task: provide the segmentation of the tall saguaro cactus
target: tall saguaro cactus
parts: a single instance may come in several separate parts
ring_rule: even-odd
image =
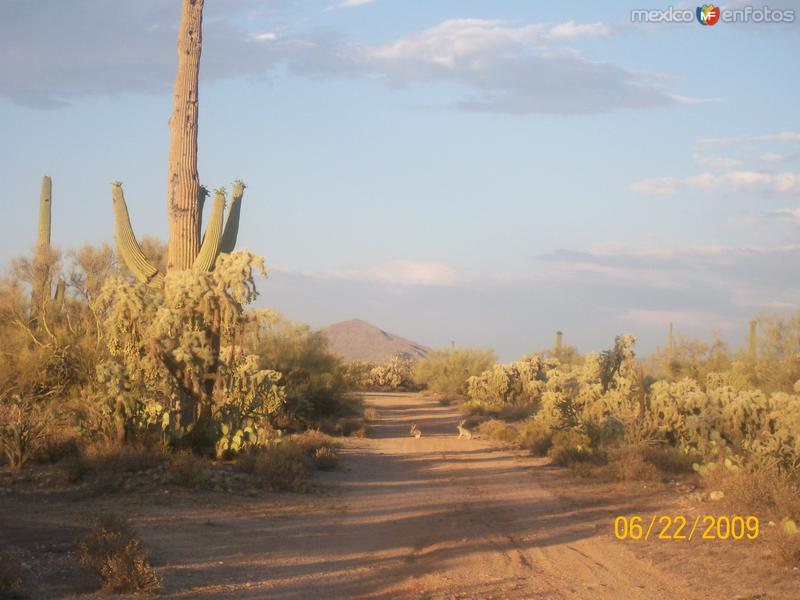
[[[170,135],[167,206],[168,212],[169,238],[167,252],[167,272],[192,269],[204,271],[211,271],[220,252],[230,253],[234,250],[238,229],[242,197],[246,186],[238,179],[233,185],[232,202],[225,220],[225,189],[217,190],[205,236],[201,237],[201,220],[206,191],[199,183],[197,168],[198,102],[198,87],[202,37],[202,16],[204,0],[183,0],[177,47],[178,65],[174,88],[172,116],[169,121]],[[148,261],[135,237],[120,183],[114,182],[112,192],[118,249],[124,261],[136,278],[149,285],[158,286],[163,285],[164,275]]]
[[[555,332],[554,356],[560,359],[562,350],[562,340],[563,334],[560,330]]]
[[[757,320],[751,320],[749,323],[748,346],[748,354],[749,358],[753,360],[756,358],[757,350]]]
[[[202,39],[202,24],[203,0],[184,0],[177,46],[178,66],[174,89],[172,116],[169,121],[170,133],[170,142],[168,168],[168,204],[169,234],[167,271],[190,269],[200,250],[200,225],[201,217],[200,184],[197,170],[198,86]]]

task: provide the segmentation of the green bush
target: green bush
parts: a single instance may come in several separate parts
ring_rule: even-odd
[[[479,375],[494,364],[496,358],[493,352],[487,349],[479,349],[459,348],[431,352],[427,358],[417,362],[413,374],[414,381],[432,391],[450,395],[462,396],[466,394],[467,388],[467,382],[470,377]]]
[[[283,413],[296,422],[293,426],[299,428],[312,424],[321,418],[342,413],[345,409],[345,394],[347,387],[344,368],[339,358],[329,351],[326,338],[306,325],[293,324],[277,316],[271,319],[265,319],[260,326],[257,337],[252,341],[252,351],[258,355],[260,367],[281,373],[286,396]]]

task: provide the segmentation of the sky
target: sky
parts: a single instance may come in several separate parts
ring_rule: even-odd
[[[774,0],[766,7],[796,12],[794,23],[633,23],[632,9],[669,9],[670,1],[560,2],[523,0],[206,0],[200,87],[199,173],[202,184],[215,189],[241,177],[247,184],[238,244],[264,257],[271,276],[259,284],[259,304],[316,327],[356,317],[434,348],[451,344],[492,347],[504,361],[550,345],[557,329],[582,352],[610,347],[616,334],[633,333],[643,354],[663,345],[670,321],[684,335],[709,340],[717,334],[734,346],[741,344],[752,316],[796,311],[800,260],[800,2]],[[0,265],[34,247],[41,175],[53,177],[53,243],[63,249],[112,240],[111,181],[122,180],[136,234],[166,238],[166,186],[169,120],[180,3],[176,0],[0,0],[0,182],[3,186]],[[764,8],[764,2],[734,2],[721,9]]]

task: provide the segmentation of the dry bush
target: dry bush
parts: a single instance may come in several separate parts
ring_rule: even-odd
[[[519,434],[516,428],[500,420],[492,419],[481,424],[480,429],[481,434],[495,441],[503,443],[513,443],[518,440]]]
[[[340,445],[336,440],[325,434],[319,431],[314,430],[310,430],[303,433],[294,435],[289,438],[291,442],[298,445],[312,462],[315,468],[322,470],[330,470],[336,467],[338,463],[338,456],[337,451]]]
[[[364,420],[357,417],[343,417],[335,420],[334,431],[338,434],[347,437],[354,437],[361,438],[366,437],[367,433]]]
[[[587,478],[592,476],[593,465],[589,462],[573,462],[569,464],[570,471],[576,476],[582,478]]]
[[[254,475],[260,485],[273,491],[307,492],[308,488],[307,480],[313,467],[312,461],[300,445],[290,440],[285,440],[276,444],[253,453],[240,456],[236,464],[237,470]]]
[[[71,481],[76,482],[90,478],[97,492],[112,492],[117,490],[122,484],[126,474],[135,473],[155,468],[164,464],[169,456],[166,449],[162,445],[152,444],[133,444],[121,446],[106,441],[94,443],[83,448],[80,456],[67,462],[68,476]]]
[[[99,518],[94,529],[79,545],[79,555],[81,564],[94,570],[102,579],[104,589],[116,593],[151,593],[160,589],[161,585],[160,579],[149,563],[148,557],[142,547],[141,542],[127,520],[113,515],[107,515]]]
[[[588,462],[594,457],[590,447],[590,438],[586,435],[573,430],[562,430],[554,433],[552,437],[552,446],[549,451],[548,454],[554,464],[561,466],[568,466],[575,462]]]
[[[653,481],[659,479],[659,469],[653,464],[645,459],[646,449],[636,445],[625,445],[609,448],[607,455],[608,459],[607,472],[614,479],[621,481]]]
[[[378,410],[373,407],[369,407],[364,410],[364,419],[367,421],[376,421],[378,418]]]
[[[335,450],[329,447],[323,447],[315,449],[312,459],[315,467],[320,470],[333,470],[338,464],[338,455]]]
[[[21,470],[44,446],[48,436],[50,415],[46,407],[39,403],[18,396],[8,401],[4,402],[0,406],[0,446],[10,467],[15,470]]]
[[[168,461],[167,466],[168,475],[171,482],[181,487],[194,489],[203,487],[207,484],[210,478],[210,472],[208,462],[204,459],[189,451],[181,451],[171,456]]]
[[[548,426],[534,419],[530,419],[524,423],[520,433],[520,443],[522,447],[531,451],[531,453],[537,456],[545,456],[552,447],[552,440],[553,436],[552,432]]]
[[[798,533],[796,523],[785,518],[781,523],[775,535],[771,540],[771,544],[779,557],[790,564],[796,564],[800,563],[800,533]]]
[[[671,474],[691,474],[693,471],[692,465],[702,460],[699,455],[692,453],[686,453],[677,448],[669,446],[647,446],[642,451],[644,460],[658,468],[661,472]]]

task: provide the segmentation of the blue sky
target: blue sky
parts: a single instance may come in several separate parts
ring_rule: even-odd
[[[248,184],[239,245],[264,256],[272,276],[260,286],[260,303],[318,327],[355,316],[431,346],[456,344],[493,346],[504,360],[550,344],[555,328],[584,351],[608,347],[617,333],[634,332],[644,353],[662,343],[670,320],[685,334],[709,339],[715,330],[734,345],[740,343],[751,315],[795,310],[799,294],[795,282],[800,262],[800,119],[797,111],[800,2],[769,2],[767,6],[798,11],[794,24],[632,24],[631,9],[669,7],[667,2],[400,1],[206,0],[200,103],[200,179],[212,189],[242,177]],[[34,244],[39,180],[47,172],[54,180],[54,243],[64,248],[113,238],[110,182],[123,180],[137,234],[166,237],[166,158],[179,3],[171,1],[5,0],[0,5],[0,177],[4,191],[0,262],[26,251]]]

